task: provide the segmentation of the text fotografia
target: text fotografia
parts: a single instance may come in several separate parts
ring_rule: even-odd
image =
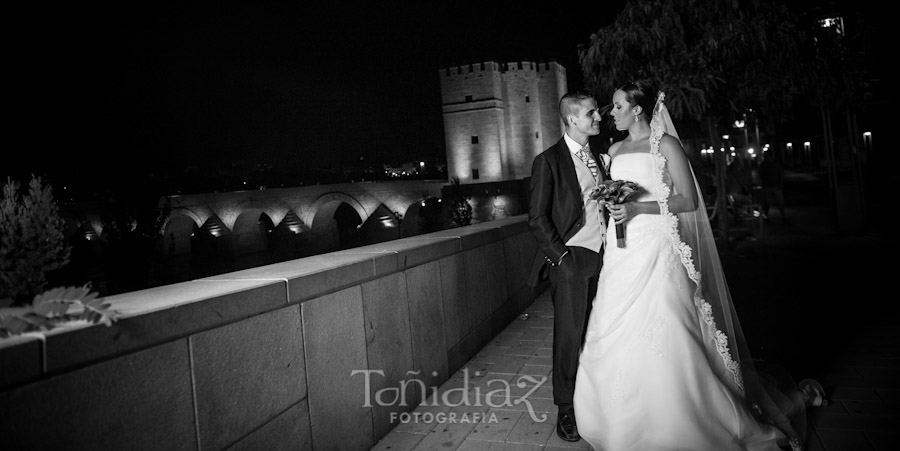
[[[516,378],[515,386],[521,389],[530,388],[520,396],[513,396],[511,382],[504,379],[493,379],[486,382],[488,391],[482,396],[482,386],[477,386],[470,390],[468,369],[463,369],[463,386],[447,390],[439,394],[436,386],[431,387],[431,393],[428,397],[425,383],[416,377],[421,371],[409,371],[405,373],[412,378],[398,382],[398,386],[385,388],[375,391],[373,400],[371,385],[373,374],[384,377],[384,370],[352,370],[350,375],[363,374],[365,378],[365,401],[362,407],[373,407],[373,403],[382,406],[407,406],[407,389],[411,386],[418,386],[421,397],[418,406],[424,407],[433,406],[446,406],[451,407],[466,406],[500,408],[524,405],[532,419],[536,422],[546,421],[547,413],[537,414],[528,398],[548,380],[544,375],[538,378],[528,375],[521,375]],[[465,422],[493,422],[483,414],[479,414],[478,421],[474,421],[475,414],[469,414]],[[406,422],[419,420],[412,417],[419,414],[392,414],[392,423],[395,417],[403,421],[405,415],[410,415]],[[451,421],[448,412],[444,420],[454,422],[461,422],[464,415],[458,415]],[[450,398],[460,393],[459,399],[455,401]],[[430,414],[422,414],[418,416],[425,422],[423,417]],[[481,375],[476,371],[475,376]]]
[[[473,423],[499,423],[496,413],[492,412],[488,413],[480,413],[476,412],[470,413],[440,412],[436,413],[426,412],[404,412],[400,413],[394,412],[390,412],[390,423],[394,423],[398,421],[405,424],[410,423],[448,423],[452,424]]]

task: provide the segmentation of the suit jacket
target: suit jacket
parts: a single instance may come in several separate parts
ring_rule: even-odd
[[[564,138],[561,138],[557,143],[535,157],[533,162],[529,198],[529,226],[538,244],[538,249],[529,278],[529,284],[534,286],[543,278],[544,270],[549,262],[557,263],[568,249],[565,243],[584,225],[584,202],[574,163]],[[607,179],[606,170],[597,150],[592,146],[591,151],[600,169],[600,180]]]

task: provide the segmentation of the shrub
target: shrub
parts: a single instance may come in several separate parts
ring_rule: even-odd
[[[47,282],[46,273],[64,266],[68,263],[71,249],[65,242],[63,231],[64,223],[58,212],[58,208],[52,193],[52,186],[43,187],[40,177],[32,177],[27,196],[19,196],[19,184],[9,178],[3,189],[3,196],[0,200],[0,301],[6,300],[16,304],[24,304],[43,291]]]

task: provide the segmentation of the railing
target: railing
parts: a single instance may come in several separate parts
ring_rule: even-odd
[[[427,389],[443,383],[533,301],[535,292],[525,284],[536,247],[524,215],[109,297],[122,318],[111,327],[99,325],[70,325],[35,336],[0,340],[0,432],[4,449],[151,449],[155,450],[286,449],[367,449],[392,429],[391,417],[414,408]]]

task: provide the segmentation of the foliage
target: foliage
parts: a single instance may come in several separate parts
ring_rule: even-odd
[[[472,224],[473,212],[472,206],[470,203],[471,196],[467,194],[457,177],[452,177],[450,185],[446,191],[449,195],[443,196],[447,201],[447,207],[450,211],[451,227],[458,227]]]
[[[860,91],[876,81],[865,78],[865,43],[855,43],[831,29],[821,28],[816,16],[797,16],[785,4],[771,0],[658,0],[629,0],[614,22],[593,34],[587,47],[579,46],[579,58],[587,88],[598,98],[608,98],[616,87],[628,81],[651,79],[666,93],[667,105],[683,138],[691,138],[691,131],[705,129],[708,146],[718,144],[723,131],[730,129],[732,122],[750,112],[762,130],[773,130],[775,125],[791,122],[798,100],[826,110],[837,110],[863,98]],[[718,196],[724,198],[725,172],[724,153],[716,152],[715,157]],[[728,235],[724,213],[719,227],[723,237]],[[724,212],[724,201],[717,209]]]
[[[628,2],[613,24],[599,30],[591,36],[590,45],[579,49],[580,61],[588,89],[600,98],[608,97],[619,84],[640,79],[654,79],[666,93],[667,105],[674,119],[699,121],[709,116],[729,122],[748,108],[756,109],[758,116],[776,121],[790,120],[792,102],[806,80],[802,76],[799,48],[805,36],[799,29],[797,17],[784,6],[771,0],[738,1],[720,2],[716,0],[667,0],[659,1],[635,0]]]
[[[42,291],[47,283],[46,273],[64,266],[68,263],[71,249],[65,242],[63,231],[64,224],[53,196],[51,186],[44,187],[40,178],[32,176],[27,196],[19,197],[19,184],[8,178],[3,190],[3,196],[0,200],[0,299],[13,303],[24,303],[31,297]]]
[[[875,59],[869,54],[866,36],[871,30],[864,20],[857,19],[858,33],[852,36],[838,34],[833,28],[820,26],[816,21],[809,21],[810,29],[806,32],[812,37],[801,50],[808,67],[804,73],[807,78],[806,84],[808,88],[806,92],[812,106],[832,111],[836,111],[853,107],[864,99],[864,95],[871,92],[880,81],[870,77],[866,66],[869,61]]]
[[[35,296],[32,302],[28,305],[20,307],[0,306],[0,338],[7,337],[24,333],[48,330],[61,324],[80,320],[95,324],[103,324],[109,326],[118,319],[118,313],[110,308],[110,304],[104,302],[104,298],[97,298],[97,292],[91,292],[87,286],[81,287],[58,287]]]

